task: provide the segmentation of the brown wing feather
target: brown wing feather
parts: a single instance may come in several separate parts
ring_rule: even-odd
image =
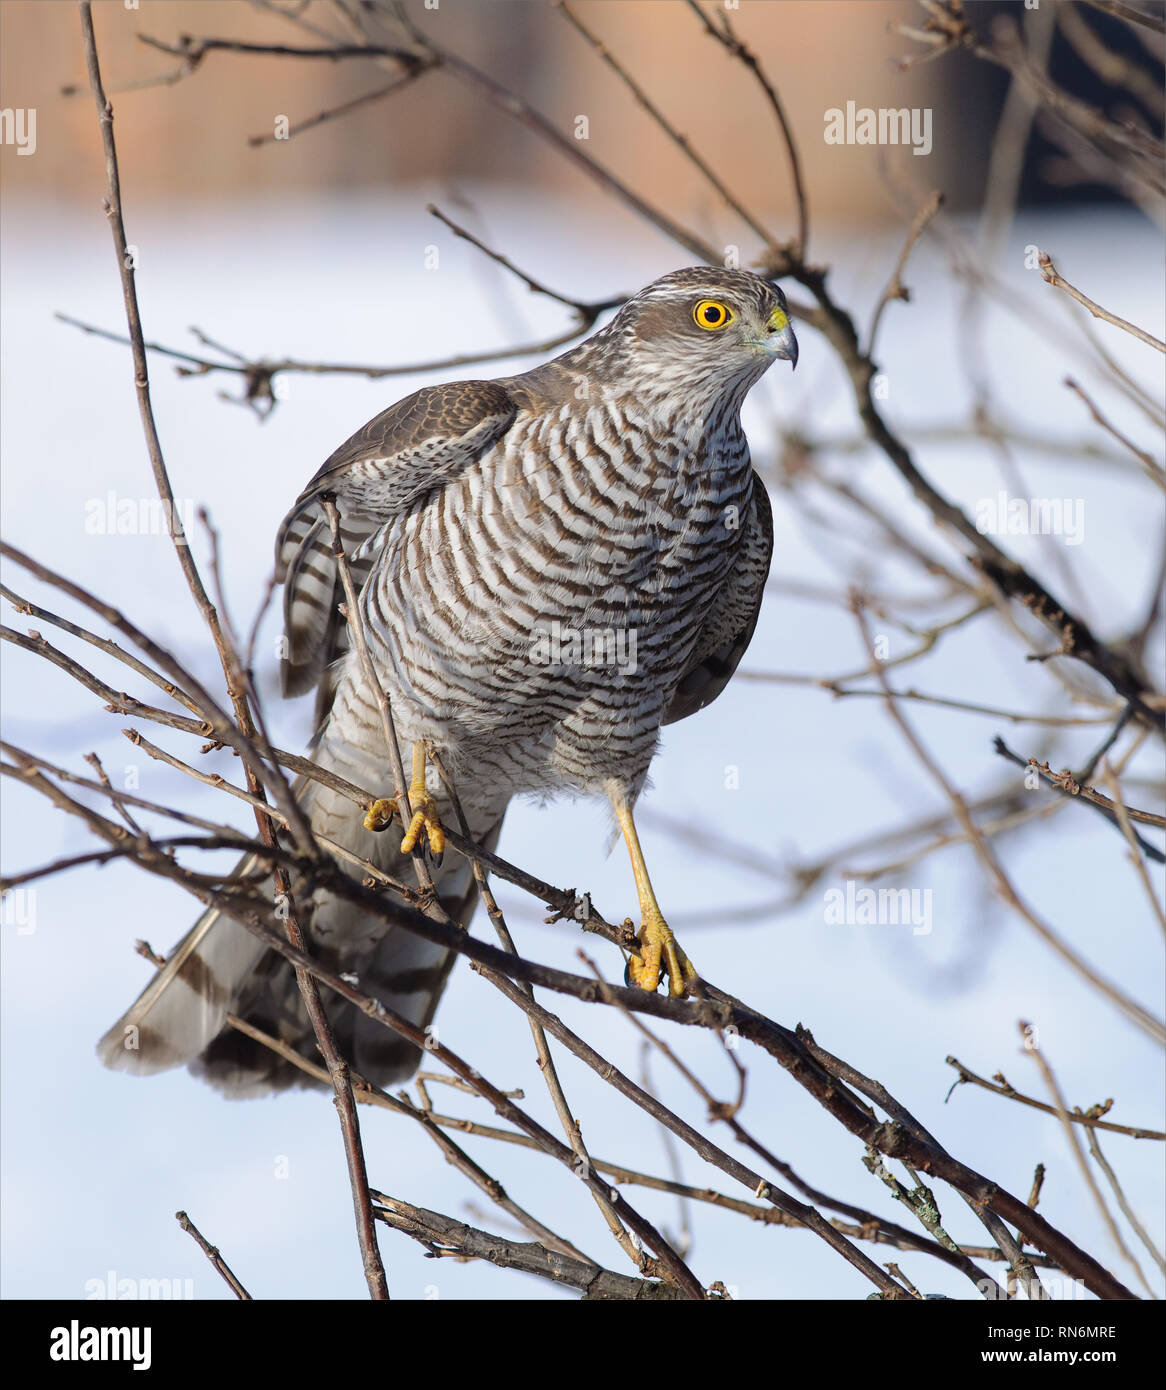
[[[284,585],[285,650],[280,674],[284,695],[295,696],[318,686],[326,669],[347,647],[346,629],[336,614],[340,584],[328,527],[318,503],[322,494],[334,494],[341,517],[341,536],[350,558],[420,497],[438,487],[488,449],[509,427],[519,409],[501,382],[465,381],[424,388],[383,411],[334,452],[317,472],[281,525],[276,544],[276,576]],[[353,578],[359,587],[367,576],[370,562],[353,559]]]
[[[682,677],[664,716],[663,724],[673,724],[707,706],[724,690],[752,639],[758,617],[773,550],[772,511],[765,485],[754,471],[751,502],[744,526],[736,563],[708,617],[690,665]]]

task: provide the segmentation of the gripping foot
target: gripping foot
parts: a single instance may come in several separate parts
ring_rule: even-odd
[[[692,982],[697,978],[697,973],[662,916],[657,913],[646,916],[638,936],[640,947],[639,958],[633,957],[628,961],[627,974],[629,983],[651,992],[656,992],[664,975],[668,978],[669,994],[675,998],[688,995]]]
[[[412,774],[408,794],[409,807],[412,813],[401,843],[401,854],[411,854],[416,847],[424,842],[435,860],[439,863],[445,848],[445,833],[439,817],[436,801],[428,791],[426,783],[426,752],[424,743],[420,741],[413,744]],[[384,831],[401,812],[396,798],[375,800],[366,814],[363,823],[366,830],[377,832]]]

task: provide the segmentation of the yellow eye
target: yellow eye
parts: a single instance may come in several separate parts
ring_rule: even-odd
[[[735,316],[729,306],[719,301],[707,299],[697,303],[693,310],[694,321],[700,327],[709,331],[717,331],[727,326]]]

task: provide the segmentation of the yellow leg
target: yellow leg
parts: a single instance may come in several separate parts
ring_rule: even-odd
[[[445,837],[434,799],[429,793],[426,784],[426,753],[424,741],[414,742],[412,753],[412,775],[407,795],[412,815],[401,844],[401,853],[410,854],[422,839],[427,839],[429,848],[435,859],[444,853]],[[399,809],[395,798],[376,800],[365,815],[364,826],[367,830],[378,832],[388,828]]]
[[[658,987],[663,973],[669,977],[669,994],[679,998],[687,994],[689,985],[698,976],[664,919],[653,890],[630,808],[621,790],[613,785],[608,791],[630,856],[641,911],[640,956],[630,960],[628,970],[631,981],[639,987],[654,992]]]

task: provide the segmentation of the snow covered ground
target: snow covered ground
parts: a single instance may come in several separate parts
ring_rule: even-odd
[[[833,700],[819,689],[736,680],[711,709],[667,731],[645,806],[645,849],[664,904],[704,973],[784,1024],[806,1023],[823,1045],[881,1080],[959,1157],[1025,1196],[1038,1160],[1049,1167],[1040,1209],[1132,1282],[1089,1199],[1055,1120],[964,1087],[949,1099],[946,1055],[1040,1095],[1037,1068],[1020,1052],[1016,1021],[1031,1020],[1072,1104],[1117,1097],[1116,1121],[1161,1125],[1162,1058],[988,894],[964,850],[935,854],[893,883],[929,895],[928,928],[830,924],[824,882],[791,912],[733,913],[786,896],[779,869],[944,805],[875,699]],[[167,951],[195,914],[178,888],[113,864],[39,884],[32,916],[8,910],[3,929],[3,1295],[76,1297],[109,1278],[192,1280],[196,1297],[231,1296],[172,1216],[184,1207],[256,1296],[363,1296],[364,1287],[336,1118],[323,1093],[230,1105],[180,1071],[143,1082],[101,1070],[92,1045],[148,978],[133,939]],[[192,346],[189,324],[242,351],[345,361],[420,361],[555,332],[565,311],[532,296],[425,215],[426,190],[409,189],[394,202],[268,203],[131,216],[146,336],[174,347]],[[209,683],[218,671],[165,536],[100,534],[109,493],[135,502],[152,495],[126,351],[54,321],[54,310],[118,330],[121,300],[104,217],[9,206],[3,248],[4,536],[125,608]],[[154,405],[176,497],[208,509],[221,536],[225,582],[235,623],[249,625],[271,564],[271,540],[287,506],[324,457],[367,418],[428,379],[293,378],[269,421],[215,401],[227,377],[185,380],[153,357]],[[1160,940],[1116,833],[1075,805],[1005,851],[1012,878],[1077,950],[1155,1011],[1161,1008]],[[1032,493],[1081,501],[1085,538],[1064,552],[1104,636],[1119,634],[1146,609],[1161,537],[1161,500],[1132,471],[1018,451]],[[136,775],[140,794],[249,826],[246,810],[133,752],[118,718],[47,663],[4,649],[4,737],[84,772],[81,755],[96,749],[116,784]],[[890,305],[881,338],[889,419],[904,431],[959,419],[967,407],[965,298],[927,245],[910,265],[911,306]],[[602,226],[517,191],[480,190],[490,239],[546,282],[583,297],[633,289],[685,259],[658,238],[625,239],[613,260]],[[1004,275],[1023,294],[1061,313],[1022,258],[1027,243],[1051,249],[1063,273],[1112,310],[1161,332],[1163,283],[1158,235],[1132,217],[1059,215],[1018,225]],[[746,1298],[865,1297],[870,1285],[809,1233],[757,1225],[693,1203],[693,1268]],[[861,1165],[861,1148],[762,1054],[742,1049],[751,1074],[743,1122],[815,1186],[904,1222],[908,1217]],[[623,853],[605,857],[606,808],[568,802],[513,808],[500,852],[552,883],[588,889],[609,918],[633,912],[634,893]],[[984,338],[1001,413],[1054,440],[1091,433],[1085,409],[1058,383],[1081,366],[985,300]],[[460,964],[438,1015],[442,1037],[556,1129],[523,1018]],[[1015,710],[1049,708],[1050,677],[989,617],[939,647],[903,684]],[[513,1230],[405,1119],[362,1111],[371,1182],[380,1190],[510,1235]],[[772,370],[749,406],[757,463],[772,463],[772,419],[827,437],[856,433],[851,396],[824,341],[802,328],[799,372]],[[770,595],[745,669],[831,675],[867,664],[853,621],[844,610]],[[527,1151],[466,1137],[465,1147],[528,1208],[609,1268],[626,1269],[587,1195],[567,1171]],[[999,783],[1004,766],[990,748],[997,731],[1026,755],[1042,748],[1040,729],[936,708],[911,707],[912,720],[955,783],[974,792]],[[435,1263],[409,1240],[384,1231],[381,1244],[394,1297],[568,1297],[544,1283],[477,1264]],[[593,1155],[661,1173],[669,1164],[657,1130],[565,1054],[561,1073]],[[79,825],[7,779],[3,787],[5,869],[18,870],[91,845]],[[835,585],[852,538],[815,528],[777,492],[774,577]],[[832,262],[841,302],[873,305],[901,242],[821,230],[813,259]],[[918,453],[931,480],[971,510],[1007,485],[987,444],[933,444]],[[1135,1208],[1160,1240],[1163,1225],[1162,1146],[1112,1136],[1104,1145]],[[883,459],[867,453],[848,466],[908,532],[943,550],[946,542]],[[575,969],[578,940],[566,926],[542,927],[538,907],[501,884],[498,894],[526,954]],[[619,1014],[548,1001],[632,1076],[641,1073],[640,1040]],[[311,702],[274,699],[276,625],[267,623],[259,662],[277,742],[293,748],[307,740]],[[732,836],[777,870],[766,874],[692,852],[648,812]],[[718,1095],[733,1095],[735,1080],[713,1037],[675,1032],[670,1039]],[[901,1267],[928,1292],[972,1293],[962,1277],[923,1256],[898,1253]],[[701,1125],[701,1101],[654,1055],[651,1079],[664,1101]],[[1156,355],[1101,324],[1107,346],[1158,391]],[[1002,538],[1056,589],[1063,581],[1040,538]],[[978,1244],[984,1234],[953,1193],[938,1189],[949,1231]],[[1102,391],[1097,398],[1145,448],[1161,448],[1146,421]],[[647,1216],[676,1232],[676,1199],[627,1188]],[[893,585],[904,572],[884,546],[863,557],[870,583]],[[682,1152],[684,1180],[732,1192],[730,1180]],[[490,1123],[486,1104],[434,1087],[439,1106]],[[51,607],[64,606],[8,565],[6,583]],[[1078,763],[1100,738],[1092,726],[1066,744]],[[610,979],[620,974],[614,950],[587,941]],[[187,757],[191,741],[157,729],[148,735]],[[135,683],[121,667],[94,662],[118,689]],[[440,246],[440,270],[422,270],[428,244]]]

